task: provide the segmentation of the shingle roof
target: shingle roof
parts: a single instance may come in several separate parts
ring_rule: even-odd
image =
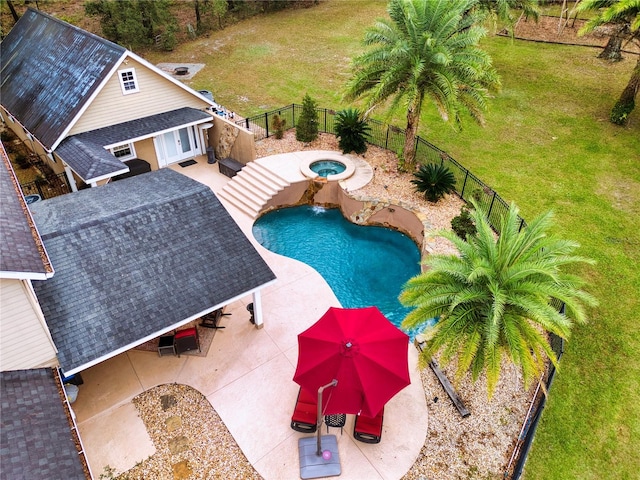
[[[158,132],[177,128],[181,126],[205,122],[211,120],[211,114],[193,108],[186,107],[134,120],[98,129],[69,137],[64,140],[56,150],[56,154],[66,162],[85,182],[89,183],[94,179],[114,174],[123,170],[126,166],[103,147],[105,146],[124,143],[137,139],[150,136]]]
[[[86,478],[72,436],[70,428],[54,376],[55,372],[49,368],[17,371],[5,371],[0,373],[1,392],[0,425],[0,478],[10,480],[29,479],[29,480],[62,478],[78,480]]]
[[[42,242],[33,225],[21,191],[15,178],[9,159],[3,145],[0,150],[0,278],[43,279],[51,275],[53,271],[47,255],[43,248]]]
[[[169,169],[162,169],[99,187],[80,191],[34,204],[33,216],[56,270],[55,276],[47,281],[34,281],[34,287],[59,354],[58,358],[64,371],[68,374],[109,356],[115,351],[139,343],[142,339],[257,288],[274,279],[273,273],[213,193],[208,187]]]
[[[126,50],[122,47],[39,11],[28,9],[4,39],[0,51],[0,94],[3,106],[12,115],[47,148],[51,148],[62,135],[65,129],[77,115],[84,103],[106,77]]]

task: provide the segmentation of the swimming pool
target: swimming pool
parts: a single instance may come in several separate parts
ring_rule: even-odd
[[[398,302],[398,296],[404,283],[410,278],[420,272],[420,250],[408,236],[388,228],[356,225],[344,218],[338,209],[327,209],[315,206],[299,206],[272,211],[259,218],[253,226],[253,233],[258,242],[271,251],[304,262],[318,271],[327,282],[344,308],[355,308],[376,305],[391,322],[398,326],[409,311]],[[408,332],[411,337],[418,332]]]

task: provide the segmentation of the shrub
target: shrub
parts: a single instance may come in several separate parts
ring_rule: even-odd
[[[349,108],[338,112],[335,118],[335,133],[339,140],[339,146],[343,153],[355,152],[357,154],[361,154],[367,151],[367,140],[371,128],[363,118],[360,112],[356,109]]]
[[[283,138],[286,125],[286,119],[281,118],[278,114],[273,116],[271,124],[273,131],[275,132],[274,135],[276,139],[281,139]]]
[[[307,143],[317,139],[318,135],[318,117],[316,108],[317,108],[316,104],[307,93],[303,100],[303,109],[296,128],[296,140]]]
[[[21,153],[17,153],[15,156],[15,163],[22,169],[26,169],[30,167],[30,163],[28,158],[26,154]]]
[[[462,206],[460,214],[452,219],[451,224],[452,229],[457,236],[466,241],[467,236],[475,236],[477,232],[476,227],[470,214],[469,208],[466,206]]]
[[[426,200],[435,203],[439,200],[446,194],[454,192],[456,183],[454,174],[446,166],[431,163],[426,165],[421,165],[418,171],[413,174],[415,178],[411,181],[415,186],[416,191],[424,194]]]

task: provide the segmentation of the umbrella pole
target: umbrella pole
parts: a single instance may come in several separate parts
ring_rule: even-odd
[[[337,379],[333,379],[330,383],[323,386],[319,387],[318,392],[317,418],[317,450],[316,454],[320,456],[322,455],[321,444],[321,437],[322,415],[322,395],[325,388],[331,387],[335,387],[338,383]]]

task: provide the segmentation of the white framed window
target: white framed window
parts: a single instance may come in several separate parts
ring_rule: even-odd
[[[124,144],[116,146],[110,149],[112,154],[117,158],[123,161],[136,158],[135,150],[133,144]]]
[[[120,81],[123,94],[125,95],[138,92],[139,88],[134,68],[130,68],[123,70],[119,70],[118,73]]]

